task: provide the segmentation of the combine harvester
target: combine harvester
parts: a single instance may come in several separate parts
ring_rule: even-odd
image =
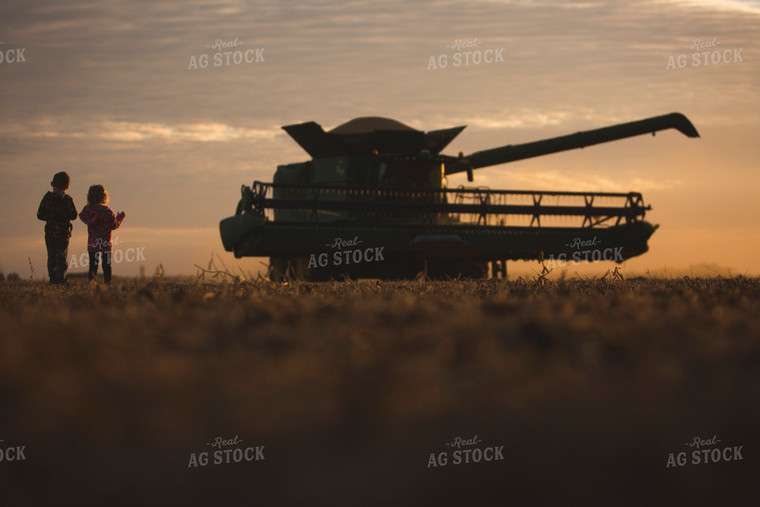
[[[430,277],[487,276],[490,269],[493,276],[506,276],[506,260],[574,259],[587,261],[610,260],[618,262],[647,252],[647,241],[657,227],[643,220],[648,209],[639,192],[618,193],[492,190],[483,187],[450,189],[445,186],[447,174],[465,173],[471,182],[474,170],[495,165],[674,128],[689,137],[700,137],[693,125],[682,113],[671,114],[524,144],[504,146],[455,157],[440,153],[465,127],[423,132],[394,120],[376,117],[357,118],[326,132],[315,121],[282,127],[313,159],[309,161],[278,166],[273,183],[254,182],[252,187],[242,186],[242,196],[234,216],[221,220],[220,229],[223,246],[237,256],[270,257],[270,277],[276,280],[288,274],[308,281],[343,277],[410,278],[425,270]]]

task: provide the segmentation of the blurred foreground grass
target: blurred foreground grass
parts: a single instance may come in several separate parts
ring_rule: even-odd
[[[118,280],[109,288],[76,281],[64,289],[33,282],[0,282],[0,439],[27,444],[27,461],[6,469],[0,480],[0,497],[20,505],[67,499],[73,504],[214,505],[400,505],[551,505],[563,498],[573,505],[678,503],[732,494],[743,503],[758,472],[760,402],[760,279],[742,278],[529,281],[349,282],[274,284],[266,281],[219,284],[177,279]],[[188,456],[218,436],[237,436],[250,444],[266,445],[267,461],[188,470]],[[744,446],[744,461],[666,470],[667,453],[682,451],[686,440],[717,435],[726,442]],[[428,454],[441,451],[455,436],[473,437],[506,447],[504,462],[428,469]]]

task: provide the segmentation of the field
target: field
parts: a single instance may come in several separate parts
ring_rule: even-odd
[[[174,279],[115,279],[113,286],[90,286],[78,279],[64,289],[26,280],[0,284],[0,447],[25,446],[25,461],[0,461],[0,505],[755,505],[759,496],[755,484],[760,468],[760,284],[757,278],[686,279],[618,279],[344,282],[275,284],[264,280],[222,283]],[[214,464],[212,452],[257,447],[261,460]],[[476,463],[454,462],[455,449],[475,459],[477,448],[485,457]],[[667,465],[683,451],[688,462]],[[707,449],[696,464],[692,452]],[[202,466],[202,452],[209,452],[209,464]]]

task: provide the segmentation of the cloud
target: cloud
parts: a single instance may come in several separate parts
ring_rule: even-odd
[[[570,9],[585,9],[603,6],[605,2],[601,1],[570,1],[542,0],[480,0],[484,2],[507,4],[535,8],[547,8]]]
[[[48,118],[44,120],[6,125],[0,125],[0,135],[17,138],[64,138],[127,142],[159,141],[172,142],[221,142],[243,140],[270,140],[283,133],[280,128],[260,129],[240,127],[214,122],[168,124],[151,122],[145,123],[140,122],[114,121],[87,122],[77,125],[67,125],[67,122]]]
[[[689,9],[698,8],[702,8],[706,10],[712,10],[729,11],[754,14],[760,14],[760,3],[752,0],[658,0],[656,3],[670,4],[684,7]]]
[[[626,178],[618,177],[612,178],[591,172],[574,171],[570,172],[561,170],[549,169],[514,169],[500,175],[493,174],[480,176],[480,182],[484,183],[493,188],[502,188],[553,191],[584,192],[627,192],[632,191],[644,193],[651,191],[671,190],[680,187],[683,183],[680,179],[644,178],[638,177]]]
[[[518,114],[507,115],[504,119],[476,117],[466,119],[464,123],[476,127],[487,129],[503,129],[538,128],[562,124],[567,118],[569,113],[564,111],[544,112],[531,111]]]

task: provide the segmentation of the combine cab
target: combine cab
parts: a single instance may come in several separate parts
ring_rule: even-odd
[[[278,166],[273,183],[256,182],[250,187],[244,185],[235,216],[221,220],[220,229],[224,248],[238,256],[270,256],[270,275],[276,279],[288,272],[304,280],[325,280],[338,277],[407,278],[425,270],[432,277],[485,276],[506,276],[506,260],[564,259],[590,261],[608,260],[620,262],[648,251],[647,241],[657,227],[643,220],[648,209],[640,193],[561,192],[492,190],[485,188],[445,188],[445,176],[465,171],[470,182],[476,169],[673,128],[692,138],[700,136],[686,116],[676,113],[535,142],[480,151],[467,156],[452,157],[440,153],[465,127],[423,132],[393,120],[373,117],[357,118],[327,132],[313,122],[282,127],[312,157],[312,161]]]

